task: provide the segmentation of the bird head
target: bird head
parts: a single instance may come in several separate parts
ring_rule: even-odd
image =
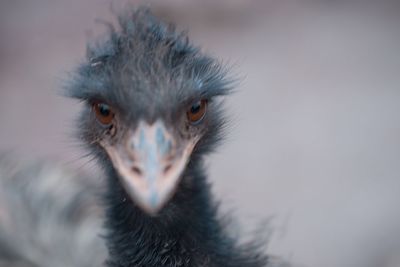
[[[140,9],[119,16],[119,30],[110,27],[110,33],[105,40],[89,47],[87,60],[77,69],[68,89],[71,96],[82,100],[86,103],[84,111],[80,119],[81,136],[96,152],[101,159],[102,155],[116,172],[123,187],[134,203],[149,214],[155,214],[167,204],[176,190],[185,170],[195,155],[201,155],[213,148],[221,136],[221,128],[224,122],[221,110],[221,103],[217,97],[229,93],[231,83],[226,77],[226,69],[213,59],[202,54],[198,48],[192,46],[184,34],[176,32],[172,26],[162,23],[146,9]]]

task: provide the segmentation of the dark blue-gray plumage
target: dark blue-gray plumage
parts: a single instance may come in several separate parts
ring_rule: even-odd
[[[145,8],[119,16],[119,29],[110,28],[109,39],[88,48],[88,59],[78,70],[69,88],[69,95],[84,101],[87,105],[80,119],[81,136],[99,160],[108,177],[106,224],[107,230],[106,241],[110,255],[106,265],[111,267],[140,266],[174,267],[181,266],[227,266],[247,267],[266,266],[267,258],[254,246],[239,246],[236,240],[227,235],[223,224],[218,220],[217,206],[210,192],[203,165],[203,156],[213,149],[221,138],[225,122],[218,96],[229,94],[232,85],[220,63],[202,53],[188,42],[186,35],[175,31],[174,27],[161,22]],[[154,132],[159,132],[162,143],[153,138]],[[150,144],[144,151],[140,151],[144,144]],[[168,143],[168,149],[164,150],[166,139]]]

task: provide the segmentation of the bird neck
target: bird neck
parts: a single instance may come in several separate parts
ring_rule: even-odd
[[[183,175],[177,191],[165,208],[157,216],[150,216],[145,213],[132,202],[121,185],[117,175],[114,170],[110,170],[108,191],[107,196],[108,208],[106,214],[106,225],[108,232],[106,239],[110,255],[107,266],[195,266],[203,264],[211,253],[211,244],[216,244],[223,241],[222,231],[216,216],[216,206],[212,200],[209,187],[201,165],[189,165]],[[195,265],[195,260],[204,262]]]

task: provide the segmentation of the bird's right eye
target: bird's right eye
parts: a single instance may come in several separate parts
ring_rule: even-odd
[[[101,124],[106,125],[110,125],[112,122],[115,114],[114,113],[110,107],[110,106],[104,103],[98,102],[93,104],[93,109],[97,119]]]

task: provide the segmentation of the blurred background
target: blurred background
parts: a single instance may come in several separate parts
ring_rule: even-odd
[[[222,201],[223,210],[232,210],[245,231],[251,231],[267,219],[272,230],[268,252],[302,266],[317,267],[400,267],[400,6],[399,1],[361,1],[327,0],[302,1],[276,0],[235,0],[203,1],[164,0],[146,2],[157,14],[178,24],[181,29],[188,30],[193,42],[200,45],[206,52],[235,66],[234,72],[241,80],[238,92],[226,100],[233,123],[228,140],[208,162],[215,192]],[[74,120],[79,110],[79,103],[62,97],[62,85],[68,74],[84,57],[86,42],[105,32],[104,26],[94,22],[98,18],[114,21],[110,7],[112,2],[115,9],[123,8],[126,1],[94,0],[0,0],[0,151],[13,154],[25,159],[40,159],[60,162],[68,168],[97,174],[97,166],[79,159],[83,154],[73,137]]]

